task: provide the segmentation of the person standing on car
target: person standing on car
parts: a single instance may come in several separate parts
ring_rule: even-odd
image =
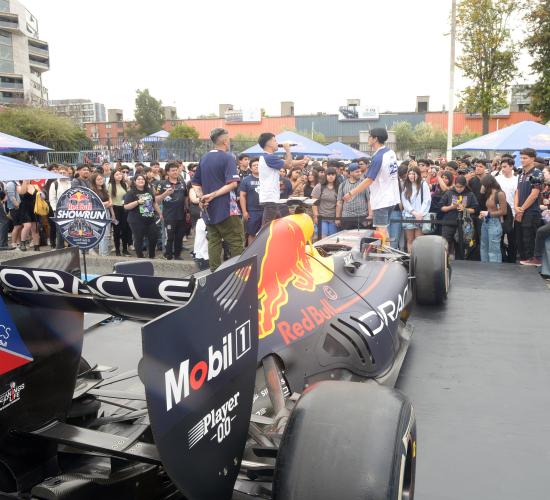
[[[222,128],[215,128],[210,135],[215,148],[202,157],[197,168],[192,180],[192,184],[195,188],[200,199],[200,207],[203,211],[208,233],[208,249],[210,270],[214,271],[221,265],[222,243],[224,240],[229,247],[230,257],[238,256],[244,249],[244,238],[243,227],[234,191],[240,181],[234,157],[228,153],[229,147],[229,132]]]
[[[370,211],[368,190],[363,191],[353,199],[347,202],[343,200],[345,195],[358,185],[362,175],[362,171],[357,163],[353,162],[348,165],[347,169],[349,176],[339,187],[338,191],[336,213],[336,225],[341,229],[351,229],[364,228],[366,224],[367,215],[370,219]]]
[[[279,204],[280,198],[280,169],[290,169],[296,166],[303,168],[309,161],[308,157],[298,160],[293,160],[289,143],[282,144],[285,151],[284,160],[274,154],[278,151],[278,143],[274,134],[270,133],[262,133],[258,139],[258,143],[265,153],[259,158],[259,177],[260,181],[259,200],[264,209],[262,225],[268,224],[281,216]]]
[[[178,164],[174,162],[170,162],[166,166],[165,170],[168,176],[167,180],[158,182],[156,201],[158,204],[162,203],[162,209],[164,224],[167,233],[167,237],[164,257],[168,260],[181,260],[182,245],[185,227],[185,219],[188,202],[188,197],[186,185],[182,182],[178,176]]]
[[[398,177],[398,165],[395,152],[384,145],[389,136],[385,128],[373,128],[369,134],[368,143],[374,152],[366,178],[356,187],[344,196],[344,201],[348,201],[366,189],[370,187],[370,201],[373,214],[373,224],[382,234],[386,242],[389,238],[388,229],[390,222],[391,213],[396,205],[400,203],[400,197]]]

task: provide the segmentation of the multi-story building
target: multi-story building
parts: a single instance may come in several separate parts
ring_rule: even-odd
[[[49,70],[50,64],[48,43],[39,39],[37,19],[17,0],[0,0],[0,105],[23,105],[46,106],[48,102],[48,90],[42,85],[42,73]]]
[[[49,107],[57,114],[71,118],[76,123],[83,128],[85,123],[105,122],[106,120],[105,104],[95,103],[90,100],[82,99],[66,99],[64,100],[53,100],[49,101]]]

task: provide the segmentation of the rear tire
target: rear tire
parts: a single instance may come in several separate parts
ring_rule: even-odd
[[[447,298],[450,282],[451,271],[449,263],[448,247],[446,242],[442,237],[434,235],[426,235],[418,238],[414,240],[410,259],[410,273],[414,278],[414,286],[416,301],[422,305],[439,305],[445,302]]]
[[[365,383],[336,381],[317,383],[304,393],[291,414],[283,436],[277,459],[274,481],[273,496],[274,500],[405,500],[412,500],[414,496],[416,453],[416,427],[414,413],[410,402],[399,392],[371,381]]]

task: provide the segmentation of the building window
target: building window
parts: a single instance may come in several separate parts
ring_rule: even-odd
[[[2,45],[6,45],[11,46],[12,44],[12,37],[10,33],[2,31],[0,31],[0,44]]]
[[[122,122],[118,122],[117,124],[117,128],[123,128],[123,124]]]
[[[0,72],[9,73],[14,73],[14,65],[13,61],[1,60],[0,58]]]
[[[0,12],[10,12],[10,9],[9,0],[0,0]]]
[[[5,15],[0,15],[0,26],[2,26],[8,28],[17,29],[18,27],[18,20],[17,16],[13,17]]]
[[[107,123],[106,126],[107,129],[111,129],[111,124],[109,123]]]

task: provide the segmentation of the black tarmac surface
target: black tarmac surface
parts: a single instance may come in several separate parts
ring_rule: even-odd
[[[548,471],[550,464],[550,329],[549,325],[550,291],[533,268],[472,262],[454,262],[453,267],[452,287],[447,304],[442,308],[416,308],[410,320],[415,332],[397,385],[412,401],[416,411],[418,432],[416,490],[417,500],[490,500],[548,499]],[[89,329],[84,341],[84,355],[90,362],[118,366],[121,371],[135,368],[141,355],[141,337],[138,323],[125,322]]]
[[[411,320],[415,329],[411,345],[396,386],[411,399],[416,410],[418,434],[418,452],[416,482],[416,499],[421,500],[436,500],[493,499],[506,500],[550,498],[548,491],[550,416],[550,291],[534,269],[513,265],[484,264],[477,262],[455,262],[453,266],[452,289],[446,306],[441,309],[416,308]]]

